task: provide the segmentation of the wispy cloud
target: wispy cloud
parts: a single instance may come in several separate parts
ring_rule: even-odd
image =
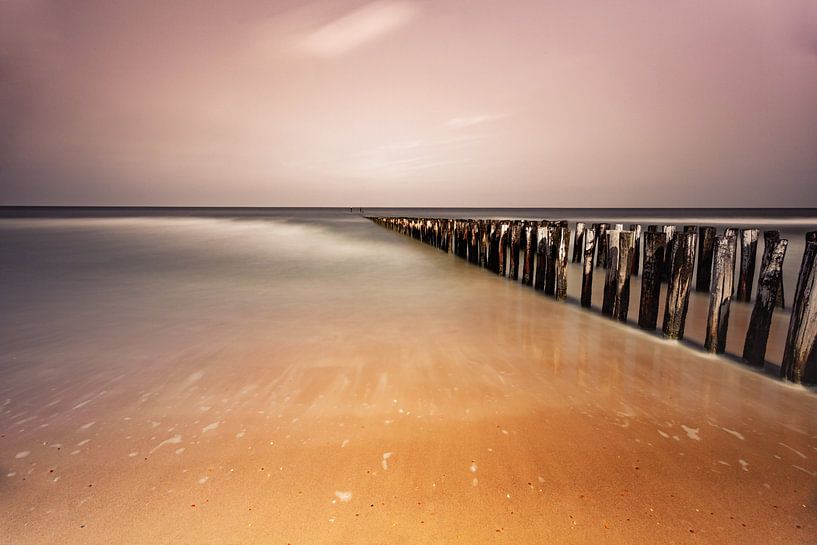
[[[413,3],[403,0],[380,0],[360,7],[334,20],[305,36],[300,45],[302,50],[319,57],[330,58],[341,56],[355,49],[379,38],[409,23],[417,14],[417,7]]]
[[[450,119],[444,123],[444,127],[451,129],[462,129],[495,121],[508,116],[505,114],[477,114],[473,115],[457,117]]]

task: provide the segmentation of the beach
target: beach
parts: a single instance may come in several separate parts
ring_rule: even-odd
[[[693,294],[686,343],[671,342],[581,308],[573,302],[561,303],[352,214],[336,211],[254,217],[119,217],[5,218],[0,221],[0,344],[0,543],[344,544],[417,543],[812,543],[817,527],[817,394],[805,388],[785,384],[726,357],[709,356],[693,345],[703,338],[706,296]],[[733,304],[728,351],[739,353],[751,305]],[[768,356],[772,367],[782,353],[788,314],[775,313]],[[786,271],[798,270],[802,243],[787,256]],[[571,265],[569,296],[577,294],[579,266]]]

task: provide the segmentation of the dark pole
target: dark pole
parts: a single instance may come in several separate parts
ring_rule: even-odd
[[[594,228],[586,228],[584,232],[583,280],[581,294],[581,306],[587,308],[591,307],[594,260],[596,245],[596,232]]]
[[[633,275],[639,275],[640,269],[642,228],[640,224],[630,224],[629,228],[633,233],[633,249],[631,273]]]
[[[795,294],[781,370],[781,376],[795,383],[813,384],[817,382],[817,239],[807,240]]]
[[[743,229],[741,233],[741,256],[740,271],[736,299],[740,301],[748,302],[751,301],[752,288],[756,258],[758,235],[758,229]]]
[[[661,284],[661,273],[664,261],[664,254],[666,247],[666,232],[649,231],[645,233],[644,244],[644,262],[641,279],[641,292],[638,323],[641,328],[647,330],[655,330],[657,323]]]
[[[692,232],[675,233],[671,259],[672,267],[670,275],[670,280],[665,307],[663,329],[664,336],[671,339],[683,340],[685,322],[693,273],[697,234]]]
[[[567,294],[567,273],[568,253],[571,231],[566,227],[563,226],[558,228],[558,241],[557,258],[555,262],[556,270],[556,275],[555,296],[558,301],[562,301],[566,300]]]
[[[696,282],[696,291],[701,292],[709,292],[710,288],[712,273],[714,248],[716,233],[716,228],[711,226],[700,226],[698,245],[698,264]],[[731,286],[730,288],[730,299],[731,297]]]
[[[711,281],[710,300],[705,341],[705,349],[710,352],[720,354],[725,351],[730,306],[732,294],[732,285],[734,277],[734,254],[736,250],[736,241],[734,237],[716,237],[714,241],[714,269]],[[705,236],[703,229],[709,228],[702,228],[701,236]]]
[[[583,235],[585,227],[585,222],[576,222],[576,235],[574,239],[572,255],[571,261],[574,263],[580,263],[583,253]]]
[[[745,340],[742,357],[748,364],[762,367],[765,363],[765,357],[768,339],[777,295],[776,292],[780,289],[782,276],[782,268],[787,248],[788,241],[784,239],[778,239],[770,241],[767,237],[764,251],[758,283],[758,289]]]

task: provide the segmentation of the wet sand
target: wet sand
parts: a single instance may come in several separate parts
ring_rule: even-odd
[[[817,396],[737,365],[548,298],[362,220],[328,225],[169,220],[155,224],[92,225],[88,257],[42,255],[61,240],[53,234],[25,259],[29,272],[5,264],[3,302],[15,308],[14,318],[4,317],[0,363],[0,534],[1,543],[587,543],[812,543],[817,526]],[[90,256],[114,252],[103,264]],[[132,275],[134,258],[146,264]]]

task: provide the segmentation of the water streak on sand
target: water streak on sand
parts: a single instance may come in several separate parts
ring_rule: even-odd
[[[152,454],[165,445],[178,444],[181,442],[182,438],[181,434],[177,434],[171,438],[165,440],[160,443],[148,452]]]

